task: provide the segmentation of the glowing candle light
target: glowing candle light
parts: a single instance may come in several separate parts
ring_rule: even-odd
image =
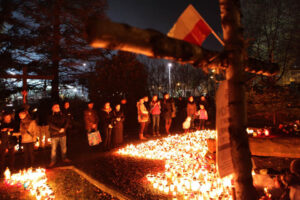
[[[117,153],[122,155],[142,157],[150,159],[165,160],[165,170],[163,173],[151,174],[146,175],[147,179],[154,189],[157,189],[161,192],[168,195],[171,194],[175,197],[177,197],[188,199],[203,199],[216,198],[223,195],[224,199],[230,199],[231,185],[231,179],[221,179],[217,177],[215,165],[208,162],[205,157],[208,150],[206,142],[207,138],[216,138],[216,131],[204,130],[206,131],[197,131],[192,133],[188,133],[184,135],[175,135],[164,138],[149,141],[136,145],[128,145],[124,148],[118,150]]]
[[[30,169],[21,171],[18,173],[14,174],[10,174],[10,172],[8,168],[5,172],[5,182],[9,185],[18,185],[23,187],[30,192],[30,194],[36,197],[36,199],[44,199],[51,200],[55,198],[55,197],[52,190],[51,190],[47,184],[47,180],[46,173],[45,169],[37,168],[39,169],[34,170]]]

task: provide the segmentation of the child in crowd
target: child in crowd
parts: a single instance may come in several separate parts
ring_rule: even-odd
[[[207,119],[208,121],[208,115],[206,110],[204,106],[205,105],[200,104],[200,110],[197,111],[196,116],[197,116],[199,120],[199,124],[198,129],[200,130],[204,130],[205,128],[205,123]]]

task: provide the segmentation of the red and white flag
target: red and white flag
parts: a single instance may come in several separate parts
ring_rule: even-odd
[[[190,4],[184,11],[173,26],[167,35],[170,37],[182,40],[201,46],[203,42],[212,31],[210,27],[196,10],[191,4]]]

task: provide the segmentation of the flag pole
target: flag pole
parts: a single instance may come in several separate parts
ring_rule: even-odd
[[[223,41],[215,32],[210,26],[199,13],[200,18],[204,21],[204,22],[210,29],[212,33],[216,38],[222,45],[223,47],[225,45]]]

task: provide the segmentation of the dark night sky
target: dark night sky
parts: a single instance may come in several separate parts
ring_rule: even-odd
[[[110,19],[115,22],[125,23],[136,27],[146,29],[148,28],[157,30],[165,34],[169,31],[180,15],[189,4],[192,4],[200,14],[206,21],[214,30],[217,34],[222,33],[220,22],[220,16],[219,5],[218,0],[107,0],[109,8],[107,9],[107,14]],[[212,33],[208,38],[203,44],[203,47],[213,50],[220,50],[222,46],[214,37]]]

